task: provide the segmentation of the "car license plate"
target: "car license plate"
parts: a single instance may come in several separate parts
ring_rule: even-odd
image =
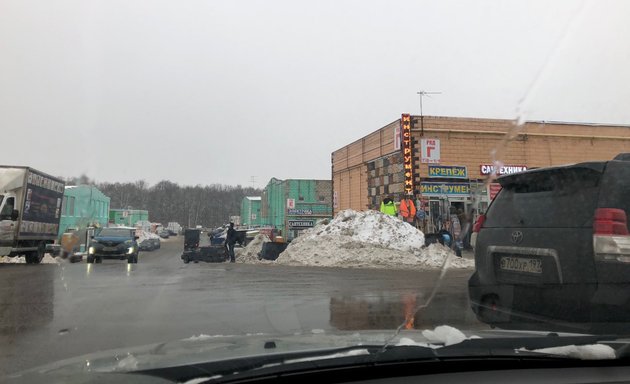
[[[542,261],[539,259],[530,258],[514,257],[501,257],[500,262],[500,268],[504,270],[520,272],[533,273],[539,274],[542,273]]]
[[[115,247],[104,247],[103,250],[107,252],[117,251],[116,250],[117,248]]]

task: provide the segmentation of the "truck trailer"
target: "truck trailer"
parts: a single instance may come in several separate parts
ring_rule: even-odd
[[[62,180],[26,166],[0,166],[0,256],[7,256],[12,257],[24,255],[27,263],[32,264],[39,264],[44,256],[48,244],[54,243],[58,235],[65,184]]]

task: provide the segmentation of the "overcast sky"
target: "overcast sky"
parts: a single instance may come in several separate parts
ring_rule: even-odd
[[[338,1],[182,1],[0,0],[0,94],[1,164],[29,165],[54,175],[77,176],[83,173],[99,181],[169,180],[188,185],[216,183],[250,185],[251,176],[256,176],[256,187],[263,187],[271,177],[331,179],[330,153],[396,119],[403,113],[419,114],[418,90],[443,92],[424,101],[424,115],[515,118],[521,109],[527,119],[630,124],[630,2],[624,1]]]

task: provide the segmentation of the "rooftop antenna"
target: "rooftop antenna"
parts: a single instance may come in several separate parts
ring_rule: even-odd
[[[255,189],[256,176],[251,176],[251,180],[250,181],[252,184],[252,188]]]
[[[435,94],[439,94],[443,93],[441,92],[417,91],[418,96],[419,94],[420,100],[420,114],[421,132],[421,136],[424,136],[423,115],[423,97],[431,97],[430,95]]]

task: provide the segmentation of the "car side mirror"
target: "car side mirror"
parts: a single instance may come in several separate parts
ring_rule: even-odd
[[[11,214],[11,219],[12,221],[16,221],[19,217],[19,211],[14,209]]]

